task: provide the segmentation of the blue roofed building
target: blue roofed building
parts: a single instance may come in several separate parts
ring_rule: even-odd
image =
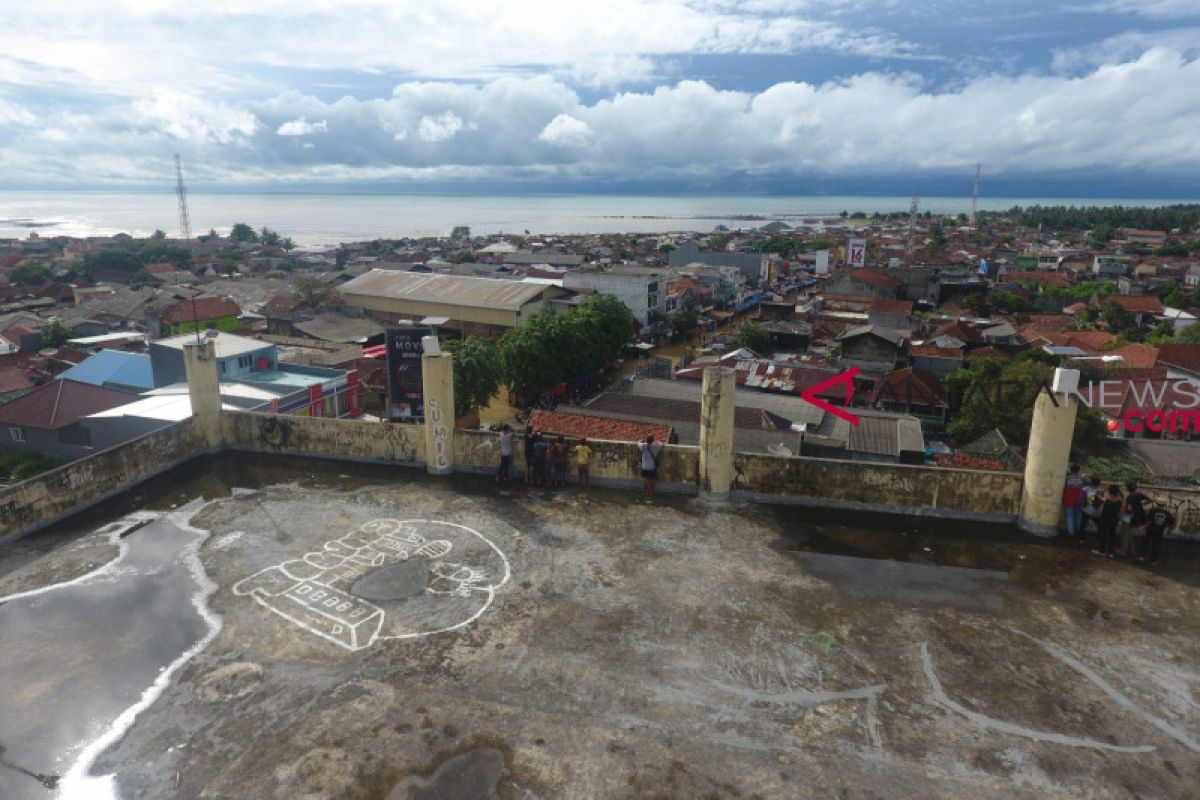
[[[151,359],[149,355],[115,350],[101,350],[65,372],[62,377],[83,383],[139,393],[155,388]]]

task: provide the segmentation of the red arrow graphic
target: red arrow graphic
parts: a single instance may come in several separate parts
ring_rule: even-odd
[[[817,394],[833,386],[844,383],[846,387],[846,401],[848,405],[853,396],[854,388],[853,379],[859,373],[859,368],[855,366],[844,372],[828,379],[803,391],[800,395],[802,399],[827,412],[847,421],[853,425],[859,425],[860,418],[817,397]]]

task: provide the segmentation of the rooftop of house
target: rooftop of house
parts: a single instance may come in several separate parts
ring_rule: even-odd
[[[362,295],[395,298],[414,301],[480,308],[491,308],[515,311],[543,296],[548,287],[544,285],[512,280],[378,270],[374,269],[338,287],[338,291],[346,296]]]
[[[612,441],[635,442],[643,441],[649,435],[653,435],[658,442],[669,442],[672,428],[668,425],[564,412],[540,410],[534,410],[528,422],[535,430],[546,434],[561,435],[575,439],[584,438]]]
[[[36,388],[0,406],[0,423],[12,426],[45,430],[54,430],[72,425],[82,417],[127,403],[135,397],[133,393],[71,380],[57,379]]]
[[[221,331],[207,331],[199,335],[201,339],[208,339],[214,341],[217,358],[225,358],[252,353],[273,346],[265,342]],[[197,333],[188,333],[153,341],[149,344],[151,348],[162,347],[182,352],[185,346],[195,344],[198,340]]]

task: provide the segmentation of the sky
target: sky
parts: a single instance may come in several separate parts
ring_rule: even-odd
[[[836,193],[887,194],[969,192],[978,163],[992,195],[1200,197],[1200,2],[1196,0],[744,0],[203,0],[14,0],[4,5],[5,33],[0,38],[0,188],[154,187],[172,182],[178,152],[192,188],[364,191],[516,191]]]

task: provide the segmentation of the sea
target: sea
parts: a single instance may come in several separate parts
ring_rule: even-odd
[[[468,226],[473,234],[557,234],[710,232],[719,227],[749,229],[776,220],[792,225],[842,212],[908,212],[911,198],[895,196],[626,196],[575,194],[553,195],[234,193],[192,193],[187,197],[192,234],[227,233],[234,223],[244,222],[258,229],[265,226],[291,238],[301,248],[322,249],[343,242],[405,237],[446,236],[456,226]],[[175,192],[27,191],[0,191],[0,238],[25,238],[30,235],[87,237],[127,233],[135,237],[149,236],[158,228],[173,237],[180,235],[180,216]],[[1153,206],[1184,202],[1179,200],[1136,199],[980,197],[979,210],[1006,210],[1016,205]],[[970,197],[921,197],[920,210],[942,215],[970,211]]]

